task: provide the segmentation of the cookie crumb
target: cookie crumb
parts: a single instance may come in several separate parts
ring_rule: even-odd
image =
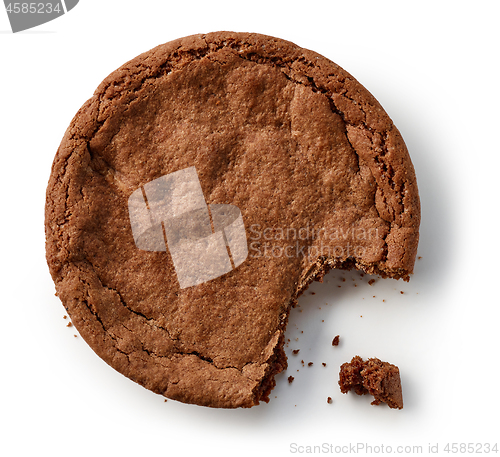
[[[293,376],[289,376],[288,378],[288,382],[291,383],[293,382],[294,378]]]
[[[295,355],[297,355],[299,353],[300,349],[295,349],[297,350],[292,350],[292,354]]]
[[[309,362],[308,365],[308,366],[312,366],[313,364],[313,362]]]
[[[339,376],[339,385],[342,393],[348,393],[352,389],[358,395],[370,394],[375,398],[371,405],[377,405],[384,401],[390,408],[403,409],[403,401],[399,369],[394,365],[380,360],[376,358],[371,358],[365,361],[360,356],[355,356],[351,361],[341,365]]]
[[[339,340],[340,338],[338,334],[337,337],[336,335],[332,341],[332,346],[338,346],[339,344]]]
[[[423,258],[420,256],[418,256],[418,260],[421,260]]]
[[[327,364],[323,362],[322,364],[324,368],[325,366],[326,368]]]
[[[165,404],[168,400],[166,399],[164,399]]]
[[[65,326],[69,327],[72,327],[73,326],[72,322],[67,322],[69,323]]]
[[[370,279],[368,282],[368,284],[371,286],[372,285],[376,282],[375,279]]]
[[[67,319],[67,317],[69,316],[65,315],[64,314],[63,319]]]
[[[401,294],[404,294],[404,291],[400,291]]]
[[[327,403],[330,404],[334,403],[333,402],[332,398],[330,397],[327,398]]]
[[[312,294],[310,295],[315,295],[317,293],[313,292],[309,292]]]
[[[78,335],[74,334],[74,337],[77,338],[77,336]]]

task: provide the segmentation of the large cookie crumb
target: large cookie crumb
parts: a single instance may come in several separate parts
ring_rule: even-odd
[[[374,396],[373,405],[377,405],[382,402],[387,404],[390,408],[399,409],[403,409],[403,401],[401,384],[399,370],[396,366],[386,362],[383,362],[376,358],[370,358],[364,362],[360,356],[355,356],[350,362],[341,364],[339,385],[342,393],[346,393],[352,390],[359,395],[363,395],[368,393]]]

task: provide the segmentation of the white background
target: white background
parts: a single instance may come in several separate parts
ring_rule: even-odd
[[[0,456],[205,455],[290,455],[292,450],[307,452],[306,446],[365,444],[373,446],[422,446],[425,455],[430,442],[442,451],[446,443],[490,443],[499,442],[499,304],[497,277],[498,258],[499,106],[498,9],[493,1],[425,1],[205,2],[83,0],[65,16],[27,32],[11,34],[6,12],[0,8],[1,299]],[[252,31],[284,38],[325,55],[351,73],[377,97],[403,134],[416,169],[422,204],[421,239],[415,273],[410,283],[379,279],[372,287],[355,272],[332,272],[323,284],[315,283],[291,315],[287,337],[292,340],[287,350],[300,349],[299,356],[290,355],[288,372],[279,375],[270,402],[248,410],[214,410],[165,400],[124,378],[98,358],[66,320],[45,263],[43,222],[45,191],[54,154],[72,117],[104,77],[129,59],[157,45],[188,34],[221,30]],[[339,365],[355,355],[380,358],[400,366],[405,405],[402,411],[371,405],[369,396],[341,395],[337,383]],[[341,345],[333,349],[331,339],[340,333]],[[315,365],[302,367],[300,359]]]

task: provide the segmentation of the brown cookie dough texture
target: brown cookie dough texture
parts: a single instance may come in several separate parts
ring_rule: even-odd
[[[46,199],[46,253],[57,293],[85,341],[112,367],[150,390],[175,400],[213,407],[250,407],[268,399],[275,375],[287,367],[283,344],[289,309],[312,280],[321,278],[330,268],[357,269],[387,277],[407,279],[413,268],[417,248],[420,211],[414,170],[401,135],[375,98],[348,73],[322,56],[280,39],[256,34],[220,32],[180,39],[157,47],[132,60],[106,78],[79,111],[66,132],[53,163]],[[224,276],[181,290],[170,253],[139,250],[134,243],[127,205],[130,195],[153,179],[194,166],[208,205],[230,204],[240,209],[248,240],[248,258]]]
[[[390,408],[399,409],[403,409],[403,400],[399,368],[387,362],[383,362],[376,358],[370,358],[364,362],[360,356],[355,356],[350,362],[342,364],[339,375],[339,385],[342,393],[346,393],[352,390],[359,395],[369,394],[375,397],[372,405],[377,405],[382,402],[387,404]]]

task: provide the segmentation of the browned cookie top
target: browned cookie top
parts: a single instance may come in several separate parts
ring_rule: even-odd
[[[413,268],[417,248],[420,213],[415,173],[401,135],[377,101],[352,76],[324,57],[283,40],[256,34],[220,32],[193,36],[167,43],[135,58],[107,77],[76,115],[66,133],[55,158],[47,191],[46,214],[47,261],[59,295],[80,333],[99,356],[123,374],[155,392],[180,401],[216,407],[250,407],[267,398],[276,374],[286,366],[282,340],[290,307],[312,279],[321,277],[328,268],[356,268],[390,277],[407,279]],[[209,209],[226,203],[239,209],[245,227],[248,255],[240,265],[231,264],[230,272],[200,284],[181,288],[170,249],[151,251],[138,248],[131,226],[129,199],[154,180],[193,167]]]

